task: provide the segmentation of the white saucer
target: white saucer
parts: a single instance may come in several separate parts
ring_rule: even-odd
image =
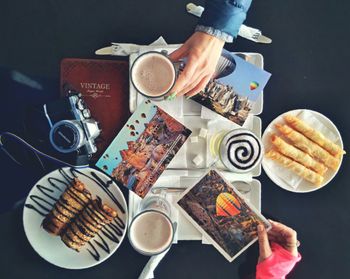
[[[337,170],[329,170],[325,173],[323,182],[320,186],[316,186],[306,180],[302,180],[296,189],[290,186],[279,174],[282,167],[275,162],[270,163],[272,161],[264,156],[262,163],[263,168],[268,177],[277,185],[284,189],[292,192],[301,193],[305,193],[314,191],[318,190],[322,188],[330,182],[335,176],[339,170],[341,165],[342,159]],[[343,148],[343,144],[342,139],[340,133],[332,121],[325,116],[318,112],[310,110],[304,109],[296,109],[298,110],[293,110],[280,115],[271,122],[265,130],[262,139],[263,144],[266,152],[272,148],[272,144],[270,138],[271,133],[280,134],[275,127],[275,124],[280,123],[284,123],[283,116],[287,114],[298,115],[303,112],[304,113],[308,113],[318,120],[324,128],[328,130],[335,138],[335,143]],[[308,119],[302,119],[307,123],[308,123]],[[290,174],[292,175],[297,176],[296,174]]]
[[[90,168],[80,169],[76,172],[72,172],[68,167],[51,172],[39,180],[31,190],[26,200],[23,215],[23,219],[24,229],[27,237],[34,250],[43,258],[54,265],[64,268],[71,269],[81,269],[91,267],[101,263],[113,254],[118,248],[122,242],[126,234],[127,218],[128,214],[126,202],[122,193],[118,187],[109,177],[97,170]],[[115,237],[109,238],[102,232],[101,232],[78,252],[67,247],[61,240],[59,236],[54,236],[45,231],[41,225],[44,218],[39,212],[32,208],[33,206],[42,213],[45,214],[51,209],[54,202],[48,195],[55,199],[59,198],[66,186],[65,183],[74,175],[83,182],[94,198],[99,195],[102,201],[118,211],[118,217],[112,222],[112,226],[120,230],[113,231],[111,227],[107,227],[108,230],[112,230]],[[93,179],[86,177],[91,175],[95,175]],[[98,244],[103,244],[104,249]],[[103,184],[106,188],[99,186]],[[69,177],[65,178],[66,173]],[[46,203],[42,199],[47,201]]]

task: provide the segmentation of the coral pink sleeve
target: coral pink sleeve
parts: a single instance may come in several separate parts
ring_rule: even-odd
[[[302,259],[300,254],[296,257],[292,255],[289,251],[285,250],[283,247],[276,243],[272,243],[271,246],[272,251],[272,255],[263,261],[256,265],[256,279],[285,279],[285,276],[292,270],[296,263]]]

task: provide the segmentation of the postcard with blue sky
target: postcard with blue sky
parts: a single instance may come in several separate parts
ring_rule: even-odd
[[[238,56],[226,51],[224,51],[217,67],[216,78],[210,81],[204,90],[191,98],[193,100],[233,122],[243,127],[243,125],[258,98],[261,94],[271,75],[271,74],[246,61]]]
[[[118,184],[124,186],[133,191],[138,195],[143,198],[147,193],[185,142],[191,133],[186,127],[150,101],[148,100],[140,105],[107,149],[96,164],[96,166],[115,179]]]

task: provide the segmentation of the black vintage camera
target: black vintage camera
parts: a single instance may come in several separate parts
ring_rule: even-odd
[[[100,134],[100,130],[96,121],[91,118],[90,112],[82,98],[81,94],[70,90],[65,98],[60,99],[51,103],[48,103],[30,110],[26,122],[26,134],[29,135],[30,141],[37,149],[51,156],[75,166],[87,166],[91,157],[97,150],[95,140]]]

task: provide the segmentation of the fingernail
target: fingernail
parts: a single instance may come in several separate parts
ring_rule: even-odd
[[[186,98],[187,100],[191,98],[191,96],[186,96]]]
[[[166,99],[166,100],[170,101],[176,98],[176,92],[174,92],[170,94]]]
[[[173,98],[171,95],[167,97],[166,100],[170,101],[173,100],[174,96]]]

